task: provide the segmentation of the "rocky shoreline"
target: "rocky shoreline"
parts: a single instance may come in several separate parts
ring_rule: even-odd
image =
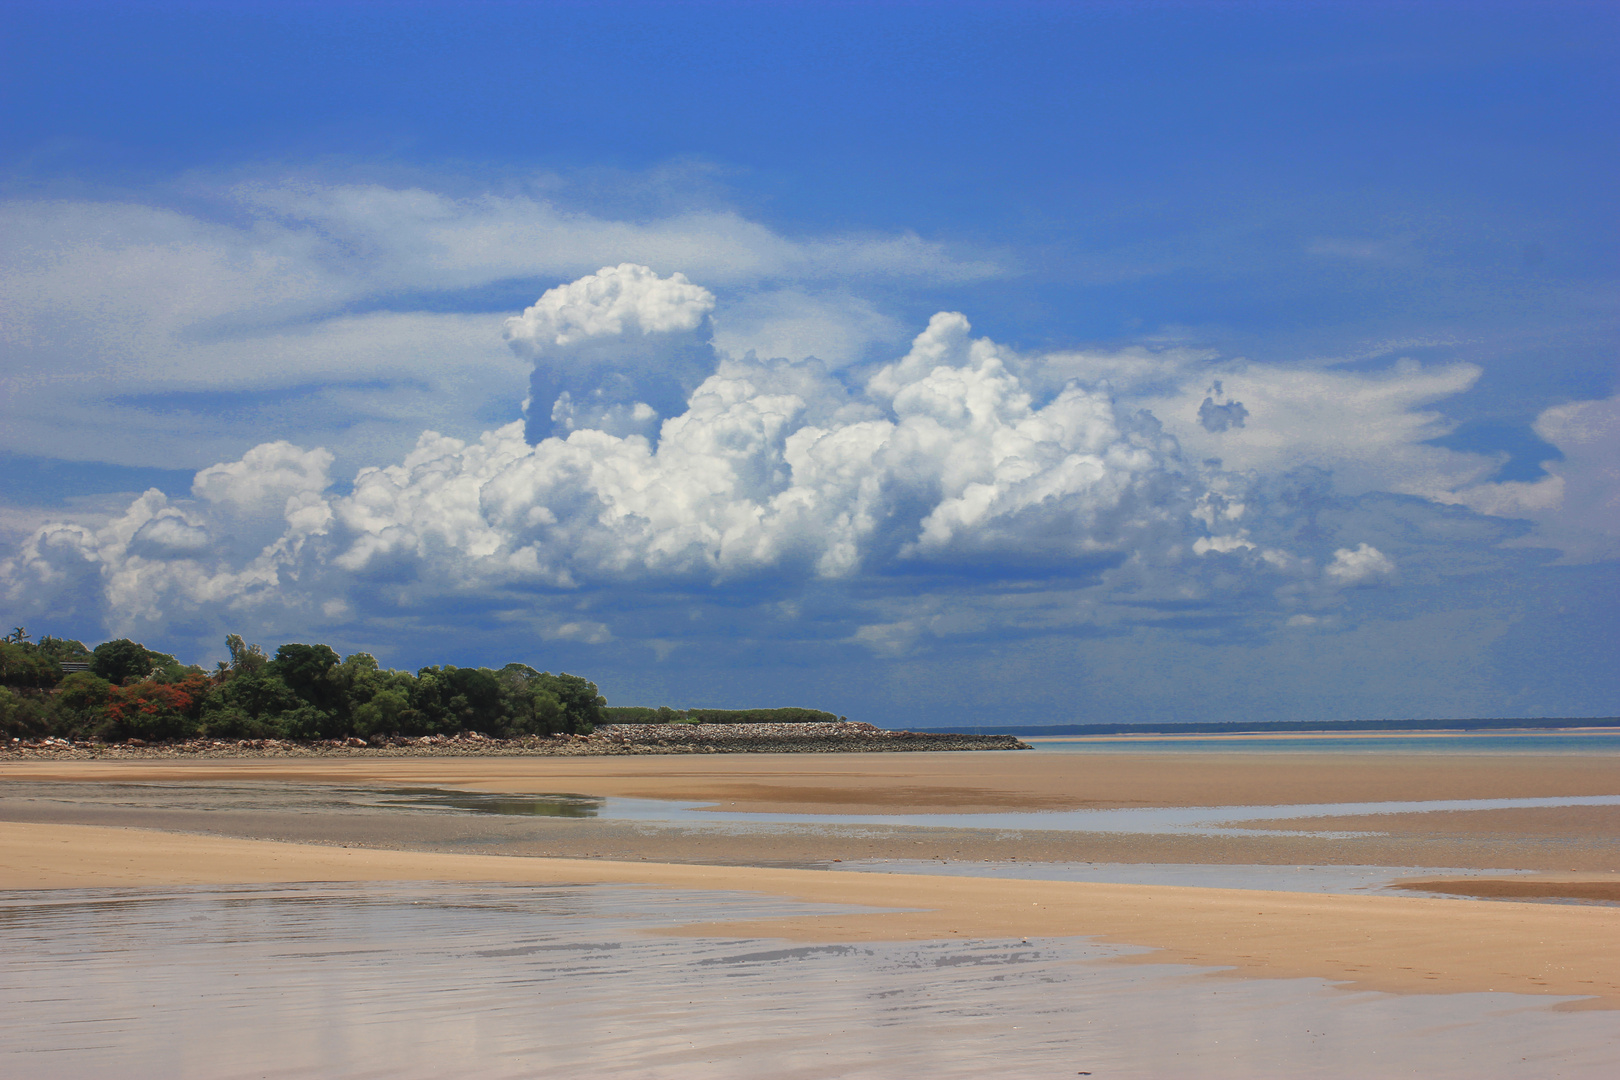
[[[603,725],[592,734],[498,739],[469,731],[454,736],[394,737],[368,741],[356,738],[316,741],[195,739],[177,743],[147,744],[135,739],[123,744],[55,739],[18,740],[0,744],[0,761],[47,760],[164,760],[210,758],[257,758],[554,756],[741,753],[843,753],[1008,750],[1031,749],[1014,736],[916,733],[886,730],[863,722],[787,724]]]

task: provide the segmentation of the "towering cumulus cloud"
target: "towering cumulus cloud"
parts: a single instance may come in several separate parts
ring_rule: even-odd
[[[680,611],[683,638],[704,634],[706,611],[722,611],[731,637],[834,640],[868,655],[898,656],[955,635],[1102,633],[1144,621],[1173,633],[1241,623],[1249,634],[1319,632],[1352,626],[1356,608],[1438,569],[1445,539],[1488,519],[1456,505],[1522,504],[1551,515],[1564,484],[1599,483],[1576,449],[1612,441],[1611,405],[1566,408],[1545,426],[1571,448],[1559,474],[1533,487],[1490,483],[1491,460],[1432,446],[1441,423],[1424,404],[1473,382],[1477,368],[1404,366],[1363,374],[1271,368],[1171,350],[1023,355],[978,336],[961,313],[936,313],[902,356],[868,368],[831,371],[818,361],[722,356],[708,342],[715,297],[685,278],[626,263],[552,289],[506,325],[507,341],[535,364],[528,418],[466,441],[427,431],[399,462],[361,469],[343,489],[330,482],[331,454],[275,441],[197,473],[189,499],[149,491],[111,518],[43,525],[0,568],[7,605],[20,618],[90,618],[117,632],[190,626],[202,638],[225,626],[416,626],[447,610],[488,612],[553,641],[665,643],[670,612]],[[1306,407],[1325,393],[1355,414],[1319,417]],[[1479,534],[1489,544],[1522,535],[1494,525]],[[1419,514],[1451,515],[1443,527],[1413,525]],[[1365,431],[1392,432],[1376,454]]]
[[[718,582],[769,572],[837,578],[901,563],[982,558],[1057,560],[1126,553],[1179,541],[1191,505],[1176,448],[1149,419],[1119,417],[1107,397],[1072,386],[1038,408],[988,342],[971,342],[961,315],[941,315],[918,337],[909,355],[875,373],[864,393],[852,392],[813,363],[725,361],[691,393],[685,412],[664,422],[656,441],[587,428],[529,446],[516,424],[492,433],[473,447],[428,434],[400,467],[362,470],[352,496],[334,503],[343,543],[334,562],[357,574],[382,561],[454,551],[456,572],[475,576],[530,577],[556,585],[665,576]]]
[[[1332,606],[1338,588],[1389,579],[1395,562],[1361,537],[1321,538],[1299,551],[1253,478],[1188,460],[1152,412],[1120,404],[1106,377],[1055,379],[988,339],[974,338],[964,315],[936,314],[903,356],[851,380],[814,361],[718,357],[706,340],[714,296],[683,278],[627,263],[556,288],[505,326],[508,341],[535,362],[529,417],[468,443],[428,431],[398,464],[360,469],[346,495],[329,488],[330,454],[273,442],[198,473],[191,499],[172,502],[153,490],[101,527],[57,524],[40,529],[2,569],[11,602],[25,608],[98,607],[115,626],[281,610],[289,621],[430,610],[451,594],[507,609],[529,607],[543,633],[606,642],[619,632],[604,621],[561,612],[566,597],[630,586],[745,599],[767,581],[775,596],[827,582],[941,580],[1104,584],[1140,600],[1205,598],[1269,583],[1282,608]],[[841,616],[849,640],[890,651],[916,635],[893,604],[857,604]],[[1090,619],[1082,604],[1053,625]],[[890,586],[901,608],[910,589]]]
[[[658,416],[677,413],[685,397],[713,367],[707,319],[715,304],[713,295],[678,273],[662,279],[646,266],[621,264],[549,290],[520,316],[506,320],[505,335],[513,350],[535,363],[528,406],[530,440],[587,428],[622,434],[651,431]]]

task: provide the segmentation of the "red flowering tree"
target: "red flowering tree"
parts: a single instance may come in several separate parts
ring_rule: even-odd
[[[200,671],[193,671],[177,682],[162,682],[148,679],[126,686],[110,686],[106,712],[110,722],[108,735],[113,738],[138,738],[150,741],[181,739],[195,734],[198,729],[202,705],[212,687],[208,676]]]

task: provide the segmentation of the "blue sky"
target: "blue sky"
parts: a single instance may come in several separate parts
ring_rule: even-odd
[[[588,673],[622,704],[808,704],[883,723],[1614,714],[1620,443],[1616,379],[1617,21],[1606,4],[68,4],[9,4],[0,55],[0,593],[10,623],[91,640],[126,634],[197,661],[221,656],[226,631],[265,641],[320,640],[394,664],[524,662]]]

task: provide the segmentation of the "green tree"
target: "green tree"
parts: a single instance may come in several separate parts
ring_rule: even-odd
[[[204,704],[201,716],[203,728],[210,736],[226,738],[278,738],[289,737],[287,716],[306,706],[268,665],[257,670],[234,676],[222,687],[215,691]]]
[[[562,730],[565,723],[562,703],[549,687],[543,674],[525,664],[509,663],[495,674],[502,691],[505,728],[499,733],[506,736],[529,735],[550,735]]]
[[[0,686],[0,734],[7,738],[29,738],[51,733],[50,717],[44,704],[37,698],[4,686]]]
[[[557,675],[541,672],[536,680],[559,701],[561,709],[560,726],[555,730],[572,733],[588,734],[598,725],[606,722],[603,710],[607,703],[605,698],[600,695],[597,685],[581,677],[564,672]]]
[[[54,686],[61,680],[63,673],[59,663],[55,658],[42,652],[33,644],[9,638],[0,642],[0,685],[35,688],[46,688]]]
[[[352,730],[354,734],[367,739],[381,735],[416,734],[419,725],[416,721],[418,715],[412,707],[408,691],[384,687],[354,709]]]
[[[462,668],[446,665],[422,668],[418,673],[412,704],[422,716],[431,733],[453,733],[465,730],[496,732],[504,727],[503,696],[495,673],[486,668]]]
[[[554,675],[517,662],[496,671],[483,667],[432,666],[415,673],[382,669],[374,657],[359,652],[342,659],[327,645],[290,643],[278,647],[273,658],[237,634],[225,638],[231,659],[209,673],[126,638],[102,643],[90,651],[79,641],[47,636],[36,643],[22,626],[0,639],[0,728],[12,736],[50,734],[160,739],[185,737],[200,731],[214,737],[305,739],[346,735],[429,734],[473,730],[500,736],[588,732],[605,720],[606,703],[594,682],[566,672]],[[88,662],[90,671],[63,676],[62,662]],[[655,711],[657,720],[687,719],[685,714],[666,708]]]
[[[226,636],[226,644],[231,657],[228,668],[232,673],[245,674],[256,672],[268,663],[269,659],[259,645],[246,643],[240,635],[231,634]]]
[[[40,639],[36,647],[39,653],[49,656],[59,662],[88,662],[92,659],[90,651],[82,642],[71,639],[64,639],[46,635]]]
[[[176,666],[176,662],[173,656],[149,650],[142,645],[128,639],[118,639],[97,645],[92,654],[92,669],[98,676],[115,684],[121,684],[131,679],[143,679],[154,671]]]
[[[357,653],[349,656],[327,676],[339,686],[341,696],[348,704],[349,727],[347,732],[367,738],[393,734],[412,735],[425,733],[423,719],[413,705],[416,677],[408,672],[382,669],[374,657],[365,653]]]
[[[452,694],[447,704],[462,728],[487,732],[503,726],[503,698],[500,685],[494,672],[486,668],[446,668],[446,682]]]
[[[340,658],[336,652],[324,644],[313,645],[290,643],[278,647],[275,658],[266,668],[279,678],[305,704],[335,719],[345,711],[340,683],[330,677],[332,670],[340,664]]]
[[[61,682],[56,700],[60,706],[83,713],[87,713],[104,708],[110,699],[111,683],[90,672],[75,672],[65,676]]]

